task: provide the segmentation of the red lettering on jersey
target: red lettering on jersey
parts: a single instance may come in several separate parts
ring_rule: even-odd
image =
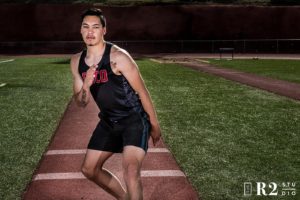
[[[82,76],[83,81],[86,77],[86,72],[83,72],[82,75]]]
[[[104,69],[99,71],[100,73],[100,79],[102,83],[109,81],[108,80],[107,70]]]
[[[103,70],[95,71],[94,75],[94,79],[93,83],[104,83],[108,81],[108,77],[107,70],[105,69],[101,69]],[[83,72],[82,75],[82,76],[83,81],[86,77],[86,72]]]
[[[95,71],[94,76],[94,83],[97,82],[95,83],[100,83],[101,81],[98,75],[99,73],[99,71]]]

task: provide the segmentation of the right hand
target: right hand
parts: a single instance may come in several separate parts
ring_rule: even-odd
[[[84,84],[86,87],[90,87],[94,82],[95,78],[95,74],[96,68],[99,66],[97,65],[93,64],[95,65],[93,65],[87,70],[85,79],[84,80]]]

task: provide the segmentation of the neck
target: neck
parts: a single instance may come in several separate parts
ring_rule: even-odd
[[[87,56],[90,57],[95,57],[102,56],[104,53],[105,48],[105,44],[106,44],[104,40],[102,41],[98,44],[94,46],[87,46]]]

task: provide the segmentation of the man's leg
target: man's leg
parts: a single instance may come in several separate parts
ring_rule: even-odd
[[[123,152],[123,160],[124,178],[127,188],[128,193],[130,200],[142,200],[143,198],[143,193],[141,179],[141,173],[140,175],[141,167],[142,163],[145,156],[145,152],[143,149],[133,146],[125,146]]]
[[[126,191],[125,191],[117,177],[107,170],[103,169],[103,165],[107,159],[113,155],[113,153],[109,152],[93,150],[88,149],[85,158],[84,162],[82,166],[82,173],[90,180],[94,182],[106,191],[118,199],[126,199]]]

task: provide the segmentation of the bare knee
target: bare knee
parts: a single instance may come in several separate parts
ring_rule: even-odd
[[[94,168],[90,168],[85,166],[82,166],[81,171],[85,177],[91,180],[95,177],[95,169]]]
[[[129,163],[124,165],[124,178],[128,181],[136,181],[140,179],[140,166],[137,164],[133,164]]]

